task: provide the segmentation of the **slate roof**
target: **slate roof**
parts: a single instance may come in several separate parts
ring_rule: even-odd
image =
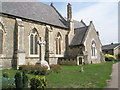
[[[68,28],[66,24],[66,20],[61,16],[59,12],[55,11],[57,10],[51,6],[44,4],[40,2],[2,2],[2,9],[1,13],[6,14],[7,14],[23,18],[32,20],[48,24],[57,26],[65,28]],[[86,25],[82,22],[79,22],[74,20],[75,25],[74,23],[75,28],[82,27]]]
[[[52,25],[57,26],[64,28],[68,28],[67,26],[67,22],[66,18],[63,18],[62,16],[57,10],[54,6],[50,6],[42,3],[40,2],[2,2],[2,11],[0,11],[1,13],[10,15],[18,17],[27,19],[37,21],[43,23]],[[85,36],[85,34],[87,31],[87,27],[85,23],[81,20],[80,22],[75,20],[73,20],[74,23],[75,35],[71,43],[71,46],[78,45],[82,44],[84,40]]]
[[[118,46],[120,45],[120,43],[116,43],[114,44],[103,45],[102,47],[102,50],[108,50],[113,49]]]
[[[40,2],[2,2],[2,13],[8,14],[24,18],[37,21],[50,24],[53,25],[62,27],[67,28],[66,24],[65,26],[63,22],[64,21],[62,17],[54,10],[55,9],[50,6],[45,4],[44,4]]]
[[[82,21],[78,22],[80,21],[73,20],[75,30],[77,28],[86,27],[86,24]]]
[[[88,30],[88,26],[84,27],[78,28],[75,29],[75,34],[72,40],[71,45],[71,46],[75,46],[83,44],[87,30]]]

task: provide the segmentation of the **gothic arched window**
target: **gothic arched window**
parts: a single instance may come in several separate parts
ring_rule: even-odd
[[[62,40],[60,33],[58,33],[56,39],[56,53],[57,55],[61,55],[61,38]]]
[[[91,47],[91,50],[92,56],[96,56],[97,52],[96,48],[96,44],[93,40]]]
[[[38,55],[38,47],[37,43],[38,39],[38,34],[36,30],[37,29],[33,29],[30,35],[30,54],[33,55]]]
[[[3,26],[0,22],[0,54],[4,53],[3,52]]]

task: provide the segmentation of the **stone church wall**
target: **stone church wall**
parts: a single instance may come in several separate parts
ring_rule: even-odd
[[[102,52],[101,48],[101,44],[99,38],[100,37],[96,34],[98,33],[96,32],[94,27],[92,23],[91,26],[90,26],[88,31],[87,34],[88,32],[86,39],[85,44],[84,42],[85,46],[85,51],[87,51],[88,57],[87,56],[88,63],[100,63],[101,59],[100,61],[100,55],[101,57],[100,53]],[[92,41],[95,41],[96,45],[97,53],[96,57],[93,58],[92,55],[91,44],[92,46]]]
[[[3,39],[3,53],[0,58],[0,62],[2,62],[2,68],[5,69],[12,68],[12,62],[14,47],[15,47],[14,44],[14,35],[15,25],[15,21],[16,20],[5,17],[2,17],[1,20],[2,25],[4,26]]]
[[[3,24],[5,28],[5,33],[6,31],[5,35],[4,40],[3,44],[4,43],[3,57],[8,58],[12,58],[10,59],[4,59],[2,60],[4,65],[5,65],[6,68],[11,68],[12,64],[11,63],[14,56],[14,53],[17,53],[17,46],[16,42],[17,44],[16,23],[15,24],[16,20],[15,18],[9,18],[5,16],[5,18],[3,15],[2,20]],[[66,48],[66,35],[68,32],[68,30],[56,27],[51,26],[52,28],[51,41],[48,43],[52,43],[51,44],[52,49],[50,53],[49,51],[49,57],[46,58],[49,58],[49,63],[52,64],[57,64],[58,57],[64,57],[65,52]],[[26,64],[35,64],[39,59],[39,48],[38,51],[38,55],[34,56],[32,56],[28,53],[30,53],[29,37],[30,33],[33,28],[36,28],[37,32],[38,30],[39,36],[39,37],[43,37],[45,40],[46,32],[46,25],[44,24],[36,23],[24,20],[23,19],[24,31],[24,40],[25,54]],[[63,54],[59,55],[56,55],[56,46],[55,42],[56,36],[58,32],[60,33],[62,37],[61,44],[62,48],[61,53]]]

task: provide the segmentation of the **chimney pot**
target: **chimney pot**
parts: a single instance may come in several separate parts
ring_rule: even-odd
[[[70,21],[72,20],[72,5],[69,3],[68,2],[67,9],[67,20]]]

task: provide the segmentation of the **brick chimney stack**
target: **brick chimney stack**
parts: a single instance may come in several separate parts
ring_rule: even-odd
[[[67,20],[68,22],[72,20],[72,5],[69,3],[68,2],[67,9]]]
[[[70,45],[70,43],[71,43],[74,36],[74,25],[72,17],[72,5],[69,3],[68,2],[67,9],[67,21],[69,30],[68,35],[68,45]]]

